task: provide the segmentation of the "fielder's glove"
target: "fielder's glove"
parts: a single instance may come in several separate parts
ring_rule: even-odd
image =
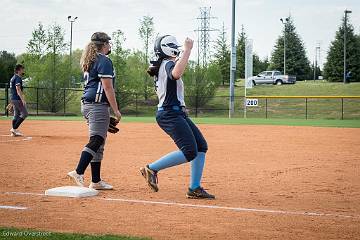
[[[6,108],[7,112],[11,114],[15,113],[14,112],[14,107],[12,103],[9,103]]]
[[[119,129],[116,127],[119,122],[116,118],[112,117],[110,117],[110,123],[108,128],[108,132],[115,134],[115,133],[119,132]]]

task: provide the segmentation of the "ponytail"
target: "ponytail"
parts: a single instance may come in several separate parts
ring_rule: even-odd
[[[157,77],[158,75],[160,66],[164,58],[159,58],[155,61],[150,61],[150,65],[147,70],[147,73],[152,77],[156,76]]]
[[[89,71],[90,68],[93,62],[95,62],[97,55],[97,54],[101,49],[103,46],[103,44],[98,44],[92,41],[86,46],[83,52],[81,57],[80,64],[82,71],[85,72]]]

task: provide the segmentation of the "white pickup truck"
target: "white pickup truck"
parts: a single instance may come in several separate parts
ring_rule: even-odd
[[[255,76],[254,76],[250,78],[253,84],[253,85],[264,84],[274,84],[278,85],[287,84],[295,84],[296,82],[296,76],[286,75],[282,75],[280,71],[264,71]]]

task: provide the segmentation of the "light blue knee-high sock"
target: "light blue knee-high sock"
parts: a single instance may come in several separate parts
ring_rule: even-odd
[[[194,190],[195,189],[199,187],[200,187],[203,170],[205,161],[205,153],[203,152],[198,152],[198,153],[197,157],[193,160],[191,162],[191,176],[190,189]]]
[[[187,162],[187,161],[182,151],[174,151],[162,157],[156,161],[150,164],[149,163],[149,168],[155,171],[159,171],[163,169],[164,169],[178,165],[182,164]]]

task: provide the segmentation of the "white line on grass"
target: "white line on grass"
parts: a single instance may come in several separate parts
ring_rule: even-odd
[[[173,206],[194,208],[203,209],[209,209],[224,210],[240,212],[252,212],[273,214],[292,215],[310,216],[327,217],[355,218],[360,218],[360,215],[346,215],[334,213],[324,213],[304,211],[292,211],[282,210],[262,209],[252,208],[232,207],[213,205],[190,204],[173,202],[157,201],[141,200],[131,199],[113,198],[109,198],[93,197],[97,200],[114,201],[130,203],[146,204],[153,205],[162,205]],[[39,193],[21,192],[0,192],[0,194],[13,195],[24,195],[43,196],[47,195]]]
[[[0,209],[4,209],[17,210],[25,210],[29,208],[25,207],[13,206],[0,205]]]

